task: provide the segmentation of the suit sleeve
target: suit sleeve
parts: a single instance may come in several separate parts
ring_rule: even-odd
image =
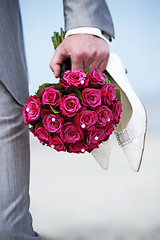
[[[81,27],[92,27],[99,28],[102,32],[102,34],[110,37],[113,38],[115,37],[114,28],[112,18],[109,9],[105,0],[63,0],[64,12],[65,27],[65,31],[76,28]]]

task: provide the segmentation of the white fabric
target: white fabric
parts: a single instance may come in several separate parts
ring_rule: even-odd
[[[122,147],[123,151],[125,155],[128,160],[131,167],[134,171],[139,171],[142,159],[144,149],[146,130],[147,122],[147,118],[146,113],[144,107],[129,83],[123,66],[119,57],[115,54],[111,53],[110,56],[107,67],[107,70],[114,80],[119,86],[121,91],[121,95],[124,92],[127,97],[129,102],[132,107],[132,115],[126,127],[132,139],[132,142],[123,146]],[[123,107],[127,107],[127,102],[125,102],[121,104],[125,106]],[[126,137],[121,134],[122,139]],[[121,132],[124,129],[120,129]]]
[[[111,135],[110,137],[107,141],[100,144],[99,148],[95,148],[91,153],[92,155],[96,160],[101,167],[105,170],[107,170],[109,166],[109,161],[111,150]]]
[[[145,139],[146,131],[146,126],[147,120],[145,110],[142,104],[133,90],[128,81],[125,72],[125,70],[119,58],[116,54],[111,53],[110,56],[107,67],[107,70],[113,79],[114,79],[115,83],[119,85],[121,92],[121,94],[125,93],[132,108],[132,115],[126,127],[133,141],[121,147],[129,163],[131,168],[135,171],[139,171],[142,159],[144,148]],[[110,152],[110,142],[109,141],[102,143],[98,149],[95,149],[91,152],[93,156],[97,161],[103,169],[107,169],[108,167]],[[125,132],[121,134],[122,141],[126,139]],[[127,102],[123,102],[124,107],[126,107]],[[110,78],[111,82],[112,84],[112,80]],[[123,129],[120,130],[123,131]]]
[[[76,34],[84,33],[94,35],[99,37],[103,39],[107,42],[109,46],[112,46],[108,39],[104,36],[103,35],[100,29],[92,27],[81,27],[77,28],[71,29],[66,32],[65,37]]]

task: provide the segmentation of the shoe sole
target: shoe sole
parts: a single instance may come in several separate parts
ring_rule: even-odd
[[[137,172],[140,170],[141,165],[143,157],[145,146],[146,139],[147,129],[147,120],[148,116],[147,118],[147,112],[145,106],[142,104],[144,108],[146,116],[145,126],[145,130],[143,144],[142,152],[139,165]]]

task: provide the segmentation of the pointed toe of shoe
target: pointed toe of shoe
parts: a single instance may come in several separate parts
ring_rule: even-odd
[[[109,166],[109,161],[111,149],[111,136],[108,141],[107,139],[107,141],[100,144],[99,148],[95,149],[91,152],[92,155],[96,160],[101,167],[105,170],[107,170]]]
[[[139,138],[139,144],[135,143],[133,139],[133,142],[129,143],[129,144],[122,147],[124,153],[126,158],[127,158],[128,161],[130,166],[133,171],[138,172],[140,168],[142,160],[143,155],[144,147],[141,146],[141,145],[144,140],[141,138]]]
[[[131,118],[129,123],[126,128],[118,132],[115,131],[115,133],[117,140],[123,151],[127,159],[132,170],[138,172],[140,168],[144,151],[146,135],[147,125],[147,118],[146,113],[144,108],[142,108],[141,111],[137,112],[137,113],[132,115],[132,118]],[[139,117],[136,116],[138,115]]]

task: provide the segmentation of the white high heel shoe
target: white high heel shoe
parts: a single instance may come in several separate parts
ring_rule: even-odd
[[[119,58],[116,54],[111,53],[108,64],[106,69],[109,74],[109,79],[116,87],[120,89],[121,98],[122,106],[122,112],[120,121],[115,130],[115,134],[118,142],[122,149],[131,167],[135,171],[139,171],[141,164],[144,150],[145,140],[147,125],[147,118],[145,109],[141,102],[130,85],[127,79],[126,75],[125,70]]]
[[[144,150],[145,140],[147,125],[147,118],[145,110],[141,102],[130,85],[127,79],[126,75],[125,70],[119,58],[116,54],[112,53],[111,52],[107,67],[106,75],[108,75],[109,79],[116,87],[120,89],[122,106],[122,110],[121,119],[115,130],[115,134],[118,142],[122,149],[133,171],[139,171],[141,164]],[[101,144],[99,148],[95,149],[91,152],[93,156],[99,164],[103,169],[107,169],[109,165],[109,161],[111,145],[111,138],[109,140]]]

